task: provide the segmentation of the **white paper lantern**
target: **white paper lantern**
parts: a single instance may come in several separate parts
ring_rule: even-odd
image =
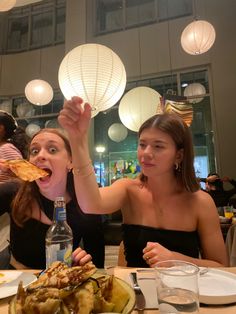
[[[142,124],[146,120],[157,113],[160,106],[160,100],[161,96],[158,92],[151,88],[147,87],[138,87],[131,90],[125,94],[122,98],[120,102],[119,109],[119,116],[123,124],[129,129],[133,131],[137,132]]]
[[[195,96],[202,95],[206,94],[206,90],[204,86],[202,84],[198,83],[191,83],[193,84],[189,84],[184,90],[184,96],[189,97]],[[204,98],[205,97],[202,97],[198,98],[194,98],[187,100],[191,103],[197,103],[201,102]]]
[[[35,79],[37,80],[33,80],[28,83],[25,88],[25,93],[26,97],[32,104],[39,105],[45,105],[49,103],[53,98],[53,90],[49,83],[43,80]]]
[[[39,125],[32,123],[28,125],[25,130],[26,134],[30,137],[31,137],[41,129]]]
[[[112,141],[119,142],[123,141],[126,138],[128,134],[128,130],[127,129],[123,124],[119,123],[115,123],[111,125],[108,130],[108,135]]]
[[[84,101],[89,103],[92,107],[92,116],[115,105],[123,94],[126,84],[126,73],[125,68],[119,56],[108,47],[98,44],[84,44],[72,49],[64,58],[61,63],[58,75],[59,85],[63,94],[66,99],[71,99],[72,96],[80,96]]]
[[[206,52],[211,48],[214,43],[216,36],[215,30],[213,26],[209,22],[202,20],[196,20],[188,25],[183,31],[181,37],[181,43],[182,47],[185,51],[186,52],[192,55],[198,55]]]
[[[34,106],[27,102],[26,103],[22,103],[17,105],[16,112],[18,116],[19,117],[23,118],[24,117],[28,117],[26,118],[34,116],[35,111]]]
[[[16,3],[16,0],[0,0],[0,12],[3,12],[8,11],[14,7]]]
[[[61,128],[59,123],[57,119],[53,119],[51,120],[47,120],[45,123],[45,128]]]
[[[2,101],[0,105],[0,110],[6,111],[7,112],[11,114],[12,112],[12,101],[11,99],[7,99],[7,100]]]

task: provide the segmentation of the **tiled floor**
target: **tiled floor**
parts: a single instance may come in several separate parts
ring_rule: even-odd
[[[120,246],[116,246],[106,245],[105,248],[105,267],[112,266],[117,266],[118,255],[119,247]]]

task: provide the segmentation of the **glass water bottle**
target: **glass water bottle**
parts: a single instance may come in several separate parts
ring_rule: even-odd
[[[61,261],[65,263],[70,267],[72,263],[72,258],[73,236],[72,231],[66,220],[66,205],[64,197],[57,197],[54,202],[54,212],[53,223],[48,230],[46,234],[46,265],[47,269],[54,261]]]

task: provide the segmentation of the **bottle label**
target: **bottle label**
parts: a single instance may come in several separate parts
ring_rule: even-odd
[[[66,219],[66,211],[64,207],[57,207],[56,210],[55,217],[56,221],[65,221]]]
[[[64,262],[66,264],[70,267],[72,264],[72,245],[70,244],[67,245],[66,248],[62,249],[60,249],[60,244],[52,244],[47,246],[46,247],[46,264],[47,269],[53,262],[58,261]]]

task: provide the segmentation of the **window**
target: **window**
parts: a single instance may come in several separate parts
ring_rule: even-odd
[[[201,101],[192,104],[193,112],[193,120],[190,127],[193,139],[195,156],[194,164],[197,177],[202,177],[206,174],[215,170],[215,157],[213,141],[213,136],[211,118],[211,112],[208,77],[208,72],[205,68],[204,70],[175,73],[171,75],[161,76],[139,81],[128,82],[126,88],[126,92],[131,89],[138,86],[148,86],[156,90],[162,95],[170,93],[173,95],[183,95],[186,84],[190,84],[196,82],[201,83],[206,88],[206,94],[203,96],[193,96]],[[137,133],[129,130],[126,139],[118,143],[111,140],[108,135],[108,128],[114,123],[121,123],[118,112],[118,104],[104,112],[100,112],[94,119],[94,148],[98,145],[102,145],[106,147],[105,153],[103,155],[102,161],[104,165],[103,178],[105,185],[109,185],[115,179],[123,176],[127,176],[129,170],[129,176],[135,176],[138,172],[138,166],[136,158],[137,142]],[[100,162],[95,152],[95,163]]]
[[[21,17],[10,19],[9,18],[8,30],[8,34],[9,34],[7,43],[7,47],[9,51],[16,50],[26,50],[28,45],[28,34],[29,30],[28,23],[28,18],[26,15],[25,17]]]
[[[95,33],[98,35],[105,33],[124,30],[133,27],[141,26],[142,25],[160,22],[165,20],[187,16],[192,14],[192,0],[94,0],[95,2],[96,22],[97,20]]]
[[[27,50],[59,44],[63,43],[65,40],[65,8],[66,4],[65,0],[46,0],[39,3],[15,8],[10,11],[5,22],[1,20],[1,24],[7,23],[7,34],[6,47],[2,47],[3,53],[21,52]]]
[[[36,14],[32,16],[32,23],[31,42],[31,46],[35,48],[37,47],[41,47],[49,45],[53,40],[53,17],[52,12],[48,11],[42,13]]]

